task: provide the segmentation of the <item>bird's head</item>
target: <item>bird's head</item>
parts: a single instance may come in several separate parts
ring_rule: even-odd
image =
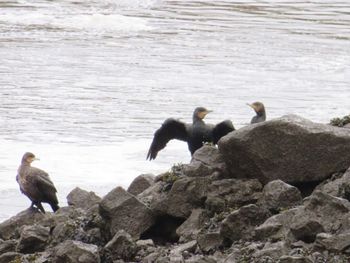
[[[194,112],[193,117],[197,119],[201,119],[200,120],[204,119],[207,114],[213,111],[209,110],[205,109],[207,108],[201,107],[197,107]]]
[[[23,155],[22,160],[22,164],[24,163],[31,164],[34,160],[38,160],[40,159],[36,158],[34,154],[30,152],[27,152]]]
[[[263,103],[261,102],[257,102],[259,101],[255,102],[251,104],[247,103],[247,105],[254,109],[254,110],[257,114],[262,113],[265,111],[265,108]]]

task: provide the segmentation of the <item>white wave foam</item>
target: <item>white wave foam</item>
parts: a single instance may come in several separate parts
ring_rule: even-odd
[[[150,28],[146,23],[144,19],[133,17],[129,17],[116,14],[105,15],[103,14],[94,14],[90,15],[78,15],[70,18],[60,19],[62,20],[57,20],[54,24],[60,27],[64,27],[76,29],[83,29],[87,30],[90,29],[104,31],[134,31],[149,30]]]
[[[59,17],[49,14],[42,14],[32,13],[18,16],[7,14],[0,15],[0,21],[8,24],[26,26],[60,28],[68,30],[78,30],[110,32],[111,31],[122,31],[131,32],[149,30],[152,28],[147,25],[147,21],[142,18],[125,16],[117,14],[81,14]]]

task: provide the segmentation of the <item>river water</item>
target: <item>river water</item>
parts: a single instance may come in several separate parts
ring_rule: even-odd
[[[259,100],[264,102],[270,119],[289,113],[295,113],[315,121],[327,123],[332,117],[350,114],[350,2],[327,0],[261,1],[224,1],[100,0],[0,0],[0,138],[1,142],[0,161],[0,222],[29,206],[30,202],[20,193],[15,179],[17,167],[24,152],[32,150],[41,160],[32,165],[48,171],[57,188],[61,205],[66,205],[66,194],[76,186],[103,195],[116,186],[126,187],[138,174],[166,172],[174,163],[187,163],[190,159],[186,144],[181,142],[171,142],[155,161],[149,162],[145,158],[153,133],[167,117],[175,117],[187,122],[191,121],[192,110],[197,106],[204,106],[215,111],[205,118],[210,124],[230,118],[237,128],[246,125],[254,113],[245,103]]]

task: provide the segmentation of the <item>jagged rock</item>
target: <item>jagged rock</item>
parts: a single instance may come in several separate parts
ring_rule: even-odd
[[[14,252],[16,248],[17,244],[17,241],[15,240],[5,240],[7,241],[0,240],[0,255],[4,254],[2,253],[10,252]]]
[[[200,177],[209,176],[213,174],[214,172],[218,172],[222,174],[226,172],[226,167],[225,163],[223,159],[217,148],[217,147],[209,145],[205,145],[197,150],[192,157],[190,164],[184,166],[183,172],[190,177]]]
[[[261,225],[256,228],[255,229],[255,234],[254,238],[257,240],[265,240],[270,239],[273,241],[277,241],[286,239],[294,216],[298,210],[298,208],[293,208],[295,209],[290,209],[282,212],[269,218]]]
[[[325,233],[321,233],[316,236],[315,247],[316,248],[321,251],[326,250],[337,253],[347,252],[347,255],[350,251],[349,249],[350,245],[350,232],[346,232],[348,233],[343,233],[336,235],[329,234]]]
[[[102,216],[110,223],[110,233],[113,237],[119,230],[126,230],[132,237],[136,239],[140,237],[140,235],[153,225],[155,219],[151,211],[145,204],[141,202],[135,197],[120,187],[117,187],[106,195],[102,200],[100,204],[100,212]]]
[[[115,260],[118,259],[122,259],[127,261],[130,260],[136,255],[137,251],[137,247],[130,234],[123,230],[119,230],[114,236],[105,246],[104,248],[108,250],[112,254],[112,258]]]
[[[0,255],[0,263],[4,263],[21,262],[21,257],[23,254],[15,252],[7,252]]]
[[[17,247],[17,251],[25,254],[38,252],[40,251],[44,251],[45,248],[47,244],[50,233],[50,229],[47,227],[42,226],[38,225],[34,225],[32,226],[24,226],[21,232],[21,234]]]
[[[151,186],[155,184],[155,176],[152,174],[142,174],[134,179],[128,188],[127,191],[128,192],[135,196],[141,193],[145,190]]]
[[[140,201],[148,206],[149,206],[158,202],[167,194],[163,191],[165,183],[161,181],[159,181],[157,182],[145,190],[141,193],[137,195],[137,197]]]
[[[65,222],[61,222],[56,225],[52,232],[53,241],[54,245],[70,239],[74,240],[76,235],[80,228],[80,226],[79,221],[77,221],[72,219],[67,219]]]
[[[195,240],[198,234],[203,226],[209,219],[209,218],[206,211],[202,209],[194,209],[191,214],[187,219],[181,226],[177,228],[176,232],[180,237],[180,241],[184,242],[186,241]]]
[[[298,209],[292,220],[291,228],[292,232],[296,238],[303,238],[302,240],[306,242],[312,242],[316,235],[320,231],[329,233],[333,233],[338,231],[342,231],[341,227],[350,215],[350,202],[344,199],[338,198],[316,190],[310,197],[308,197],[305,201],[303,206]],[[300,228],[306,231],[307,235],[300,234]]]
[[[217,250],[221,247],[222,247],[224,240],[220,232],[206,232],[208,233],[203,232],[205,233],[200,233],[197,238],[198,245],[201,251],[205,253],[208,253],[213,252]]]
[[[339,197],[346,199],[350,201],[350,169],[349,169],[343,174],[336,174],[332,176],[332,177],[316,187],[314,191],[320,191],[334,196]]]
[[[281,263],[312,263],[314,262],[310,259],[306,257],[302,256],[291,256],[285,255],[280,258],[278,262]]]
[[[19,238],[19,228],[25,225],[32,225],[45,219],[49,214],[50,213],[43,214],[39,212],[35,209],[28,209],[21,212],[0,224],[0,238],[5,239],[3,240],[14,239]]]
[[[304,221],[299,220],[297,224],[296,223],[292,223],[291,228],[291,232],[297,240],[301,240],[307,243],[311,243],[315,241],[316,237],[317,234],[323,232],[324,230],[323,226],[317,221],[315,219],[303,217]]]
[[[259,258],[268,257],[272,258],[274,261],[281,257],[282,256],[287,253],[288,249],[287,251],[286,245],[284,241],[278,241],[280,242],[272,243],[267,242],[264,247],[260,250],[256,251],[252,256],[259,259]]]
[[[222,223],[220,231],[221,235],[225,238],[232,241],[243,239],[244,240],[248,240],[252,238],[254,234],[254,230],[256,226],[260,225],[262,223],[270,216],[269,212],[265,208],[252,204],[250,205],[244,206],[237,210],[231,213]]]
[[[350,130],[334,127],[327,125],[314,123],[295,115],[288,115],[280,118],[253,125],[250,125],[235,131],[222,138],[219,142],[219,149],[231,174],[236,177],[241,176],[245,178],[256,178],[265,183],[278,179],[288,183],[298,183],[320,181],[326,179],[330,175],[337,172],[342,171],[350,167],[350,160],[347,155],[350,151]]]
[[[159,214],[164,214],[180,218],[188,218],[190,215],[193,209],[205,206],[204,203],[208,191],[208,187],[211,181],[208,177],[197,177],[193,178],[185,177],[176,180],[171,189],[170,192],[161,199],[151,204],[151,209]]]
[[[258,180],[254,179],[250,180],[242,179],[223,179],[213,181],[209,186],[208,193],[208,197],[206,202],[206,206],[210,200],[218,199],[223,201],[226,208],[236,208],[240,206],[252,203],[256,203],[261,196],[262,185]],[[222,212],[220,211],[213,211],[216,212]]]
[[[81,208],[86,210],[97,204],[101,201],[101,198],[94,193],[93,191],[89,192],[85,190],[83,190],[78,187],[74,189],[68,194],[67,199],[68,205],[69,205]]]
[[[54,245],[62,242],[66,240],[72,240],[81,241],[85,243],[90,243],[99,244],[103,242],[100,230],[103,226],[102,222],[99,222],[98,216],[94,214],[98,212],[98,206],[95,205],[88,210],[87,211],[80,208],[75,207],[71,206],[67,207],[62,207],[55,215],[52,219],[51,227],[52,229],[52,239],[51,243]]]
[[[53,263],[100,263],[100,259],[98,251],[98,247],[96,245],[88,244],[78,241],[67,240],[55,247]]]
[[[290,208],[302,204],[302,197],[300,191],[295,187],[285,183],[280,180],[274,180],[265,185],[263,189],[263,193],[261,201],[259,203],[267,207],[269,210],[274,212]]]
[[[185,252],[194,252],[195,249],[197,245],[197,241],[193,240],[193,241],[188,242],[177,246],[170,251],[170,255],[174,257],[179,256],[183,256],[181,255]]]

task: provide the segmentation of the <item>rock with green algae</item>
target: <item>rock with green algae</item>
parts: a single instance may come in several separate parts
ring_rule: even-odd
[[[348,126],[346,125],[350,124],[350,115],[347,115],[341,118],[337,117],[330,120],[330,124],[333,126],[341,127]]]

